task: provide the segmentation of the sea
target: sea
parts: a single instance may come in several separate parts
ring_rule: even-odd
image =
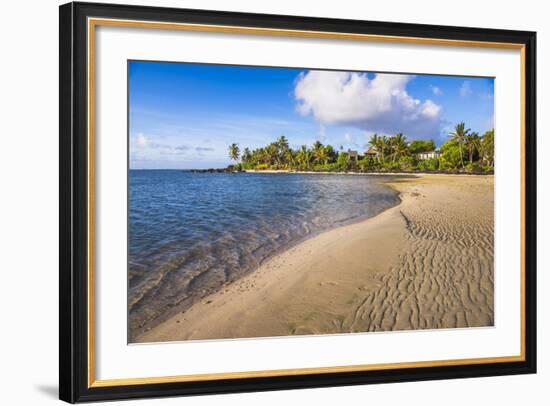
[[[386,177],[365,175],[325,174],[208,173],[179,170],[129,170],[128,288],[129,340],[178,312],[183,312],[195,302],[259,267],[264,261],[310,237],[336,227],[360,221],[376,215],[399,202],[398,193],[381,182]]]

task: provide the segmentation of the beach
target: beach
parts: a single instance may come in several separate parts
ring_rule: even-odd
[[[360,332],[490,326],[494,325],[493,306],[493,230],[494,176],[442,175],[392,176],[387,184],[400,193],[401,203],[369,219],[324,231],[270,258],[253,271],[232,282],[136,337],[134,342],[148,342]]]

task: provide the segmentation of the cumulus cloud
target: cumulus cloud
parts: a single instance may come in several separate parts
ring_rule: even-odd
[[[435,96],[439,96],[443,95],[443,91],[439,87],[431,85],[430,86],[432,92]]]
[[[464,81],[461,86],[459,90],[459,92],[460,96],[465,97],[466,97],[472,94],[472,92],[471,85],[469,81]]]
[[[429,99],[422,101],[411,96],[406,90],[406,85],[414,77],[410,75],[384,74],[377,74],[371,79],[364,73],[311,71],[300,74],[296,81],[294,93],[296,99],[298,112],[303,115],[311,115],[322,124],[345,125],[356,127],[366,131],[378,132],[388,134],[403,132],[410,137],[421,136],[437,136],[439,132],[442,111],[441,107]]]
[[[136,137],[136,141],[137,145],[143,147],[147,146],[150,142],[150,140],[142,133],[138,133]]]

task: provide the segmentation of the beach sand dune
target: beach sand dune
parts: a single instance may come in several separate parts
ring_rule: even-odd
[[[145,342],[313,334],[489,326],[493,326],[493,176],[420,175],[413,178],[392,178],[390,185],[401,193],[402,203],[366,221],[331,230],[314,237],[272,258],[255,271],[137,337],[137,342]]]

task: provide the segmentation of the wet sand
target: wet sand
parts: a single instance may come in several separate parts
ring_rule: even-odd
[[[401,193],[401,204],[365,221],[324,232],[272,258],[255,271],[137,337],[136,342],[147,342],[355,332],[493,326],[493,176],[441,175],[419,175],[415,178],[393,179],[390,185]]]

